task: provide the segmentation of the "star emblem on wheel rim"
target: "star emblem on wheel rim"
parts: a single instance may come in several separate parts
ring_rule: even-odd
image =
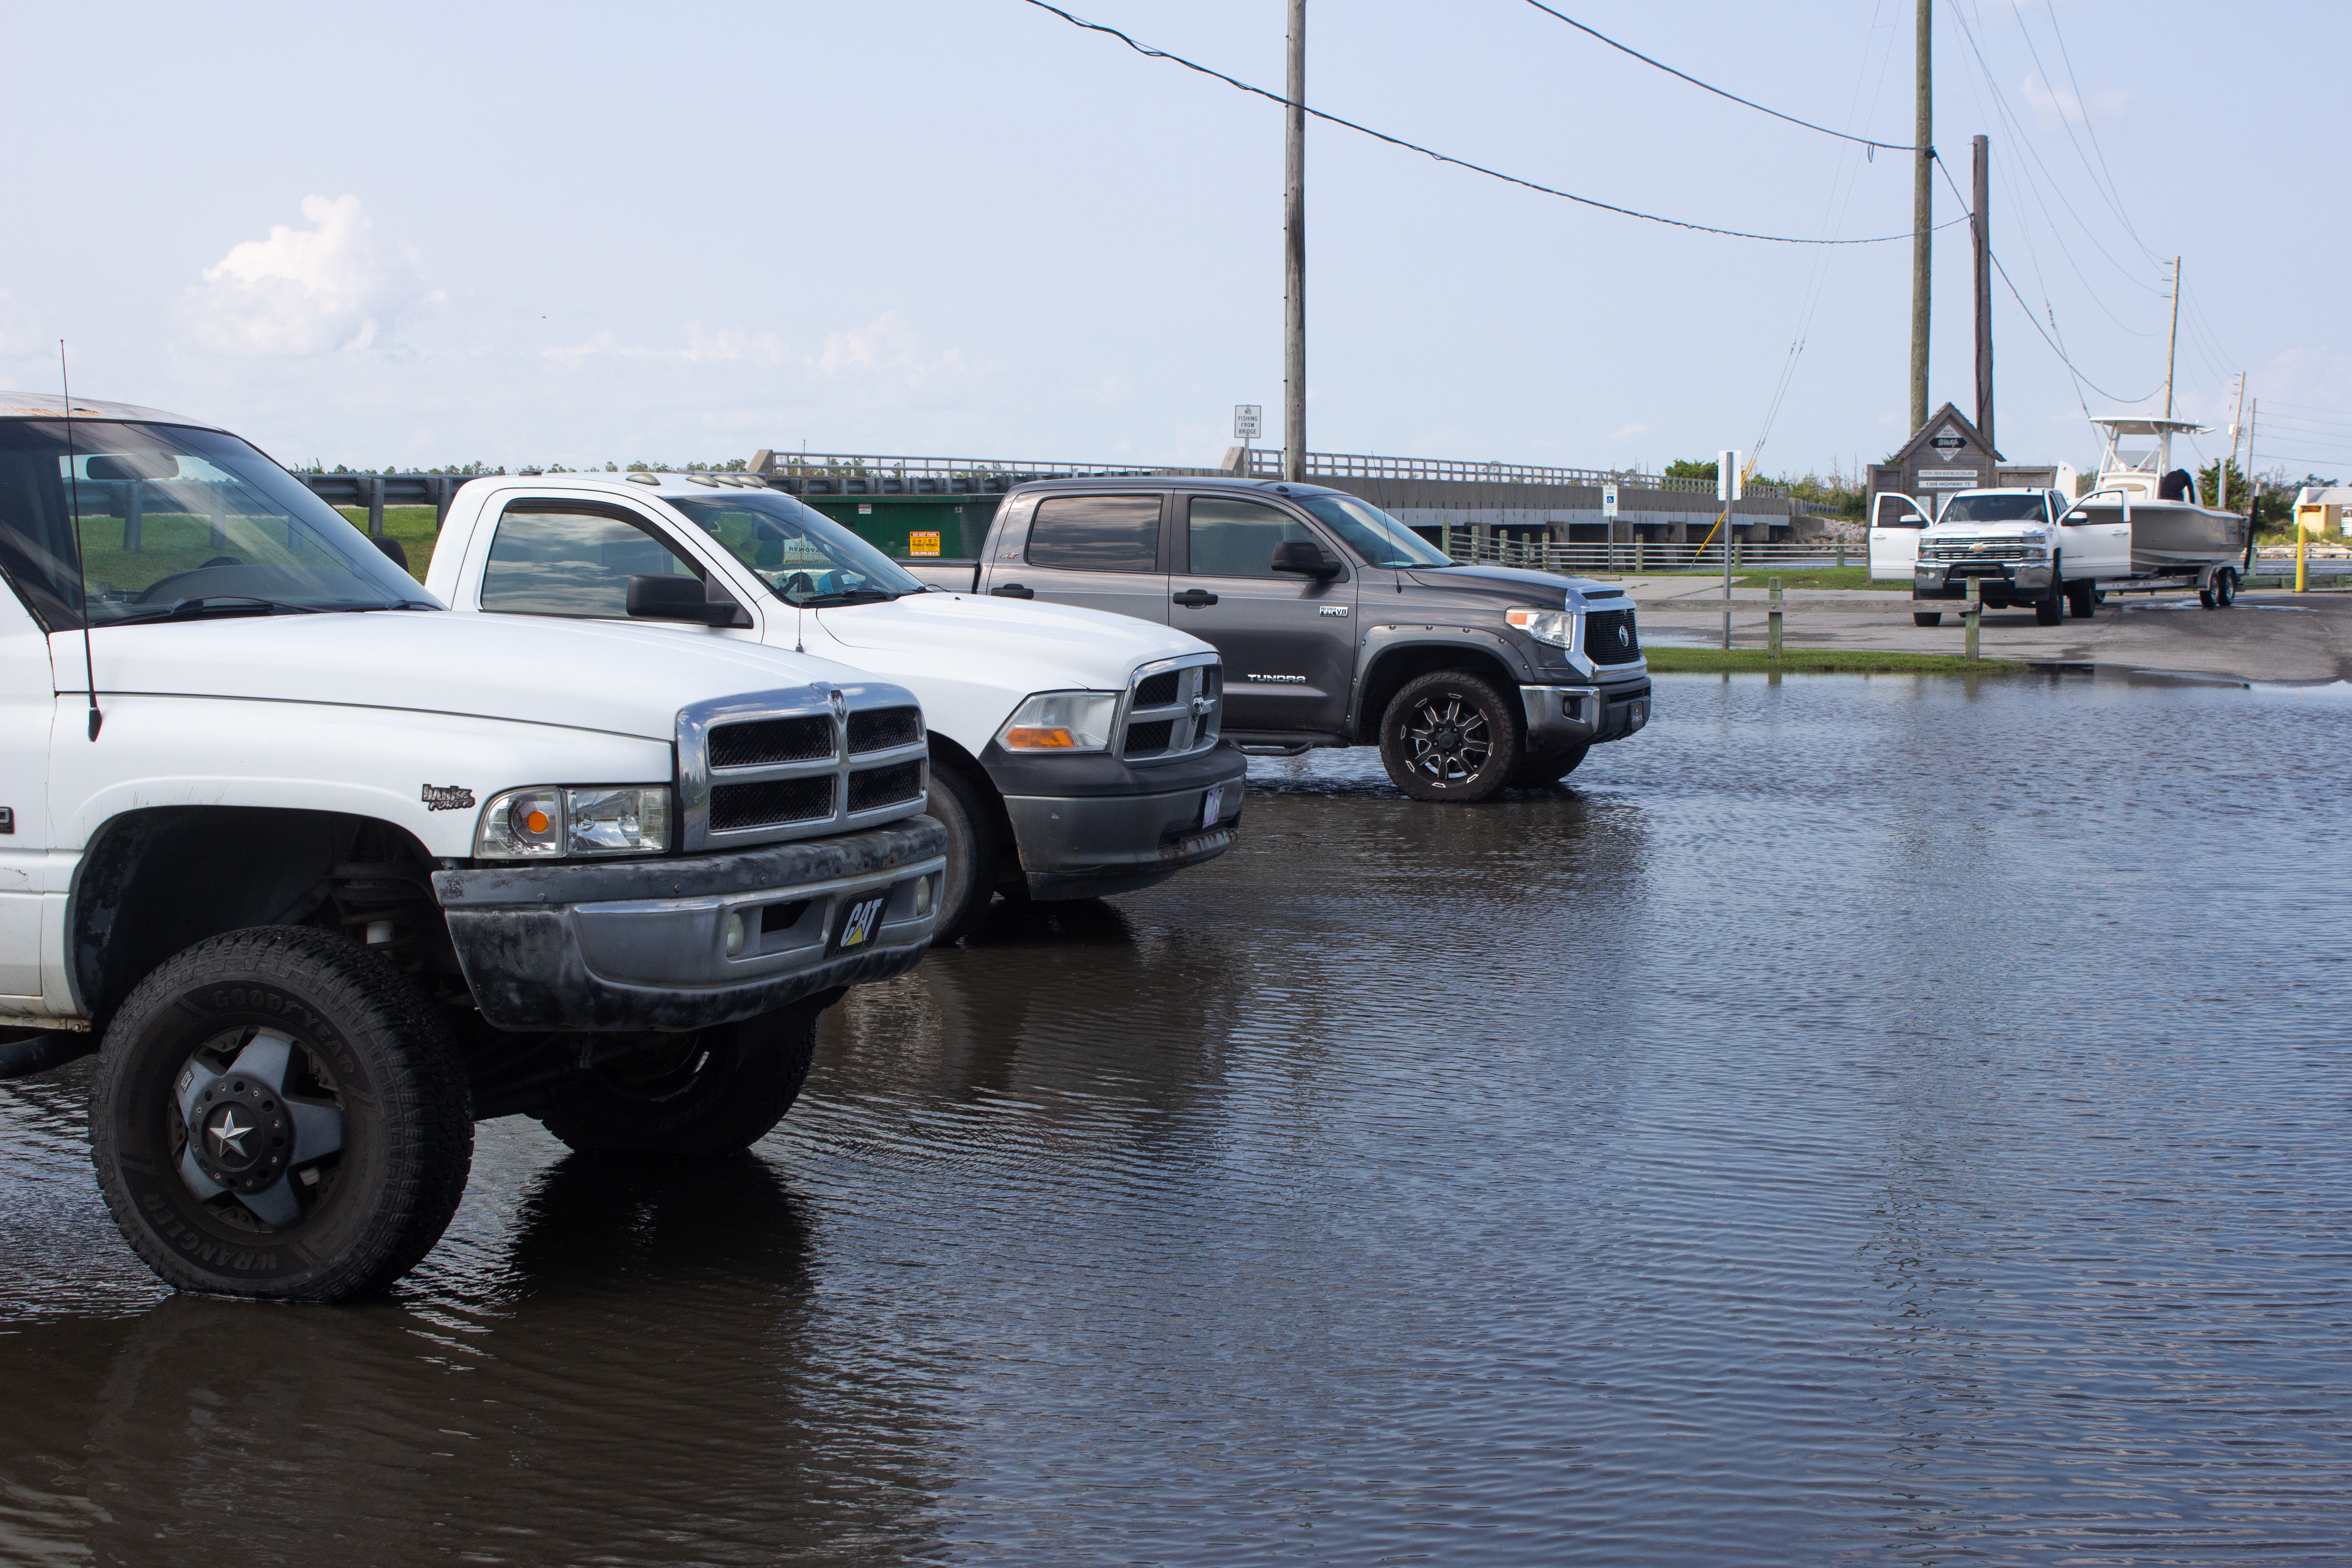
[[[240,1126],[236,1122],[235,1110],[232,1107],[210,1131],[220,1150],[224,1152],[233,1148],[241,1158],[248,1153],[242,1140],[255,1129],[251,1125]]]

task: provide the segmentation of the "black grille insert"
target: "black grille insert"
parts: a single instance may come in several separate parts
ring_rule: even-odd
[[[1141,723],[1130,723],[1124,748],[1124,754],[1137,754],[1165,751],[1169,747],[1174,721],[1162,720]]]
[[[834,722],[829,716],[816,715],[749,721],[715,727],[709,734],[709,763],[714,768],[749,767],[824,760],[835,755]]]
[[[1134,707],[1145,709],[1173,706],[1178,700],[1180,671],[1169,670],[1148,678],[1137,686]]]
[[[901,707],[853,712],[847,720],[848,752],[854,756],[912,744],[922,738],[921,714],[919,708]]]
[[[828,775],[806,778],[718,784],[712,788],[708,826],[712,833],[725,833],[827,818],[833,814],[833,779]]]
[[[1630,663],[1642,657],[1633,609],[1591,612],[1586,615],[1584,640],[1586,656],[1596,665]]]
[[[919,797],[923,792],[921,763],[911,759],[902,763],[851,773],[847,793],[847,812],[854,815]]]

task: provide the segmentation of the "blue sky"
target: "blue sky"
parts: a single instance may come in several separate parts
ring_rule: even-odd
[[[218,419],[289,461],[387,465],[723,459],[759,448],[1213,462],[1237,402],[1280,404],[1280,110],[1012,0],[757,5],[16,7],[1,24],[17,141],[3,178],[16,222],[0,228],[0,384],[54,388],[56,339],[71,341],[78,391]],[[1309,130],[1309,446],[1333,450],[1620,467],[1758,445],[1768,474],[1874,459],[1905,435],[1909,246],[1778,246],[1693,234],[1576,207],[1320,125]],[[2296,473],[2351,453],[2352,355],[2342,303],[2347,201],[2332,74],[2352,31],[2346,7],[1937,0],[1937,143],[1965,189],[1970,134],[1994,137],[1993,245],[2037,315],[2053,316],[2099,413],[2163,379],[2166,260],[2187,258],[2177,406],[2226,423],[2226,378],[2245,369]],[[1909,165],[1729,105],[1603,47],[1518,0],[1310,0],[1310,103],[1566,190],[1694,221],[1818,239],[1907,231]],[[1576,0],[1559,8],[1692,73],[1795,115],[1902,143],[1910,136],[1909,0],[1824,0],[1793,7]],[[1068,8],[1278,90],[1283,0],[1083,0]],[[2001,446],[2016,460],[2095,459],[2072,380],[2004,291],[1996,309]],[[1965,226],[1938,236],[1932,397],[1973,401]],[[1961,210],[1938,182],[1938,222]]]

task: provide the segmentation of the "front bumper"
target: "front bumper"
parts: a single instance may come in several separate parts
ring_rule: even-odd
[[[835,987],[893,977],[919,963],[934,932],[946,830],[925,816],[860,833],[711,854],[643,860],[487,866],[436,872],[433,880],[458,960],[483,1018],[499,1029],[541,1031],[685,1031],[750,1017]],[[849,910],[878,892],[888,898],[871,937],[850,952],[833,952],[831,941]],[[725,952],[730,916],[743,916],[744,939],[737,956]],[[917,884],[928,878],[929,897],[917,914]]]
[[[1034,899],[1055,900],[1097,897],[1145,889],[1223,853],[1236,838],[1246,773],[1246,760],[1235,748],[1223,744],[1162,766],[1131,767],[1113,757],[1010,759],[992,747],[984,763],[1003,791],[1028,890]],[[1220,792],[1214,821],[1204,819],[1205,797],[1212,789]]]
[[[1652,682],[1645,677],[1601,686],[1520,686],[1519,690],[1526,718],[1528,752],[1548,753],[1622,739],[1644,727],[1652,710]]]
[[[1965,599],[1969,579],[1977,580],[1980,597],[1990,604],[2044,599],[2051,590],[2052,563],[1916,563],[1913,570],[1914,599]]]

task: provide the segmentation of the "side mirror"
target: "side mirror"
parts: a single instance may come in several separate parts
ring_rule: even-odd
[[[630,617],[683,622],[715,626],[733,626],[740,610],[731,598],[709,599],[703,581],[686,574],[665,574],[632,575],[627,581],[626,613]]]
[[[1276,573],[1294,574],[1326,581],[1338,576],[1341,569],[1339,563],[1327,557],[1318,545],[1311,541],[1293,540],[1277,544],[1272,554],[1271,569]]]

